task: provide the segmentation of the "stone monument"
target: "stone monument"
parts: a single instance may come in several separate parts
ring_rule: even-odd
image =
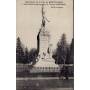
[[[59,72],[59,67],[56,63],[55,65],[55,61],[52,57],[52,44],[50,42],[50,38],[51,38],[50,34],[45,25],[46,25],[46,21],[48,21],[46,17],[45,16],[44,6],[42,4],[42,22],[41,27],[37,36],[37,45],[38,55],[36,64],[34,65],[33,72]]]

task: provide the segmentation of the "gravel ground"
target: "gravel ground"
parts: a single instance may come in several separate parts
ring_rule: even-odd
[[[46,79],[42,78],[44,79],[34,79],[36,78],[32,79],[29,78],[25,79],[24,78],[20,79],[18,78],[16,81],[16,86],[17,90],[73,90],[73,85],[74,83],[72,79],[70,80],[62,80],[56,79],[55,78],[53,79],[54,78],[50,79],[52,78],[48,79],[50,78]]]

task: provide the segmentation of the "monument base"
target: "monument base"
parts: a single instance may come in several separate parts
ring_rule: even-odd
[[[43,73],[48,72],[53,73],[51,72],[56,72],[56,73],[60,71],[60,69],[59,65],[55,64],[55,60],[53,58],[43,59],[39,58],[39,60],[37,60],[37,62],[30,71],[30,72],[35,73]]]

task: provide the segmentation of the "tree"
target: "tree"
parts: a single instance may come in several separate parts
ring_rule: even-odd
[[[65,64],[70,64],[70,44],[67,48],[67,52]]]
[[[70,45],[67,49],[67,53],[66,62],[65,63],[69,65],[70,64],[74,64],[74,39],[72,39],[72,41]],[[73,65],[71,66],[65,66],[65,73],[63,69],[62,72],[63,72],[65,77],[68,78],[68,76],[72,76],[73,78],[74,72],[74,66]]]
[[[66,64],[73,64],[74,62],[74,40],[73,38],[70,46],[67,50],[67,53]]]
[[[56,63],[59,64],[65,64],[67,52],[67,48],[66,35],[64,33],[61,38],[61,41],[58,42],[57,47],[56,54],[57,58]]]
[[[52,59],[53,57],[56,63],[57,57],[57,51],[55,49],[52,56]]]
[[[70,47],[70,61],[73,65],[74,63],[74,39],[73,37]]]
[[[16,62],[19,63],[24,63],[24,52],[20,38],[18,36],[17,40],[16,51]]]
[[[60,66],[60,70],[59,77],[62,76],[66,77],[67,80],[68,78],[68,67],[66,67],[64,66],[67,58],[67,54],[69,50],[68,46],[69,48],[69,46],[66,41],[66,35],[64,34],[63,33],[61,39],[57,44],[57,46],[56,53],[53,54],[53,58],[55,58],[56,63]]]
[[[34,65],[36,63],[36,59],[38,55],[38,53],[37,49],[34,48],[30,50],[29,55],[29,62],[32,62]]]
[[[27,46],[25,49],[25,53],[24,58],[25,58],[24,63],[29,63],[29,54]]]

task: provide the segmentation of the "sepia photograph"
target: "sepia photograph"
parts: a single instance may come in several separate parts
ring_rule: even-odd
[[[74,90],[74,14],[74,1],[72,0],[16,0],[16,90]]]

